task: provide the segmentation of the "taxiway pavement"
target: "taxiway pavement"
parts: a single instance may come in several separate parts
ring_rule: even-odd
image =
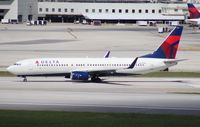
[[[105,79],[103,83],[81,82],[76,82],[65,80],[62,78],[28,78],[29,82],[21,82],[22,80],[20,78],[11,77],[7,78],[0,78],[0,109],[34,110],[41,110],[64,111],[79,111],[102,112],[126,112],[149,113],[179,114],[200,115],[200,78],[145,78],[123,77],[110,77]]]

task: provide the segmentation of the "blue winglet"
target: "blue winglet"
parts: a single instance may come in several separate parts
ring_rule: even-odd
[[[135,66],[138,59],[138,57],[135,58],[135,59],[127,69],[133,69]]]
[[[105,58],[109,58],[110,52],[111,51],[107,51],[107,52],[104,57]]]

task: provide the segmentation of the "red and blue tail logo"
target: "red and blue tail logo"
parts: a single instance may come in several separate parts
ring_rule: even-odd
[[[200,18],[200,14],[198,10],[192,3],[188,3],[187,6],[188,4],[188,12],[189,10],[190,19],[193,19]]]
[[[160,47],[152,54],[148,54],[141,57],[150,58],[156,58],[171,59],[175,59],[177,51],[179,44],[179,43],[181,36],[183,28],[183,26],[176,26],[174,29],[168,36],[164,41]]]

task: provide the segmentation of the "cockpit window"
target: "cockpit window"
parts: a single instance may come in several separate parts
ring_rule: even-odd
[[[20,66],[22,65],[18,63],[16,63],[13,65]]]

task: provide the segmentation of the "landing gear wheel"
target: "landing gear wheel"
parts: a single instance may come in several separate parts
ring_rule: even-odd
[[[93,76],[92,78],[91,76],[91,81],[94,82],[102,82],[102,80],[97,76]]]
[[[27,82],[27,78],[26,77],[22,77],[24,78],[23,81],[23,82]]]
[[[167,68],[164,70],[162,71],[168,72],[169,70],[169,68]]]

